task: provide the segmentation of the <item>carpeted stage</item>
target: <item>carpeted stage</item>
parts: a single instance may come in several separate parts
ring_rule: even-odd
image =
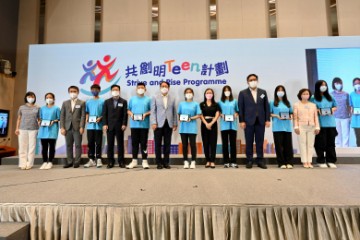
[[[242,164],[239,169],[225,169],[219,165],[214,169],[206,169],[200,164],[197,169],[182,169],[182,165],[173,165],[171,170],[158,170],[152,165],[152,169],[144,170],[139,168],[130,170],[115,168],[108,170],[105,166],[100,169],[93,168],[65,169],[58,165],[51,170],[19,170],[16,165],[0,165],[0,222],[30,222],[30,231],[31,239],[198,239],[243,239],[247,240],[256,239],[306,239],[360,239],[360,164],[340,164],[337,169],[305,169],[297,165],[292,169],[279,169],[274,165],[270,165],[268,170],[256,168],[246,170]]]

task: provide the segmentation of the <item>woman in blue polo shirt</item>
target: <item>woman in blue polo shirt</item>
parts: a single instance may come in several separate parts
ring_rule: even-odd
[[[320,128],[320,132],[315,138],[315,143],[314,145],[317,156],[317,162],[320,168],[325,168],[329,167],[332,168],[336,168],[335,162],[337,161],[336,153],[335,148],[335,139],[337,135],[336,125],[335,118],[333,114],[336,110],[337,105],[335,100],[329,93],[327,84],[324,80],[320,80],[315,83],[315,91],[314,95],[310,100],[317,106],[319,117]]]
[[[200,117],[201,112],[200,108],[199,103],[193,101],[194,93],[191,88],[186,88],[184,92],[185,97],[186,101],[181,101],[178,108],[178,112],[180,123],[180,128],[179,132],[181,137],[184,162],[184,168],[187,169],[189,168],[194,169],[196,164],[196,151],[197,153],[196,144],[196,135],[198,131],[196,119]],[[188,141],[190,141],[190,145],[192,158],[190,166],[188,160]]]
[[[38,133],[38,137],[41,141],[42,149],[43,165],[39,168],[42,170],[46,170],[51,169],[53,165],[52,161],[53,161],[55,155],[55,151],[56,141],[58,137],[59,128],[60,112],[60,108],[54,105],[55,97],[54,93],[47,93],[45,96],[46,105],[40,108],[39,116],[41,121],[40,128]]]
[[[356,139],[357,147],[360,147],[360,78],[355,78],[353,81],[354,92],[352,92],[351,91],[349,101],[350,99],[351,114],[352,112],[351,121],[351,127],[354,128]]]
[[[222,91],[222,95],[220,100],[218,103],[221,109],[220,128],[222,140],[222,145],[224,164],[225,168],[233,167],[234,168],[238,168],[236,161],[236,141],[238,125],[238,121],[237,120],[239,111],[238,104],[237,100],[233,98],[231,87],[227,85],[223,87]],[[229,156],[229,141],[230,143],[230,159]]]
[[[287,98],[285,87],[280,85],[275,88],[274,97],[274,101],[270,101],[270,111],[272,119],[272,128],[275,147],[277,158],[278,166],[282,169],[293,169],[293,156],[292,133],[291,120],[292,118],[293,110],[291,105]]]

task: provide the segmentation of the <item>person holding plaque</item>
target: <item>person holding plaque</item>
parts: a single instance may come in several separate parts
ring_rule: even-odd
[[[299,91],[297,96],[300,101],[294,104],[293,120],[294,128],[295,133],[299,136],[298,138],[300,150],[301,161],[304,168],[313,168],[312,161],[313,152],[314,146],[315,135],[319,134],[320,130],[317,108],[315,104],[309,101],[312,92],[308,89],[304,88]]]
[[[292,133],[292,128],[291,123],[293,112],[292,106],[288,100],[286,92],[285,87],[280,85],[275,88],[274,97],[274,101],[270,101],[270,112],[272,119],[272,128],[275,147],[278,165],[282,169],[293,169],[293,156]]]
[[[149,118],[151,105],[151,99],[147,96],[144,95],[146,91],[146,85],[142,82],[137,82],[136,93],[137,95],[130,98],[128,106],[128,114],[130,117],[130,123],[132,146],[132,162],[126,166],[127,169],[131,169],[137,167],[138,161],[139,143],[141,147],[142,161],[142,165],[143,169],[149,169],[147,158],[147,145],[150,122]]]
[[[233,97],[232,90],[230,86],[227,85],[223,87],[220,101],[218,103],[220,108],[221,114],[220,123],[220,127],[222,142],[222,148],[224,164],[224,168],[228,168],[230,167],[234,168],[238,168],[236,161],[236,142],[238,126],[236,119],[237,120],[239,114],[238,101]],[[230,144],[230,158],[229,155],[229,142]]]
[[[86,118],[87,128],[88,150],[88,155],[89,161],[83,167],[88,168],[94,166],[98,168],[102,167],[102,139],[103,135],[102,126],[103,128],[102,119],[102,114],[104,103],[104,99],[100,98],[99,96],[101,89],[100,85],[94,83],[90,88],[93,98],[86,101]]]
[[[334,113],[337,109],[337,104],[334,98],[329,94],[328,87],[326,81],[322,80],[318,80],[315,84],[315,91],[314,95],[311,100],[317,107],[319,116],[320,130],[319,134],[316,135],[315,140],[315,145],[314,145],[317,156],[317,163],[320,168],[336,168],[335,162],[337,160],[335,148],[335,139],[337,135],[336,124],[335,120]]]
[[[52,93],[46,93],[45,96],[46,105],[40,108],[39,116],[40,118],[40,126],[38,134],[38,139],[40,139],[42,148],[42,153],[43,163],[40,168],[40,170],[47,170],[53,168],[53,162],[55,154],[55,150],[56,142],[58,137],[60,116],[60,108],[54,105],[55,99],[55,95]]]
[[[352,116],[351,117],[351,124],[350,126],[354,129],[356,138],[356,143],[357,147],[360,147],[360,78],[354,78],[353,82],[354,92],[352,92],[351,91],[349,100],[351,109]]]

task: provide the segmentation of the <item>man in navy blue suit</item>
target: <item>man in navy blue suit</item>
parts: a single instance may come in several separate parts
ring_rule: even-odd
[[[257,160],[256,158],[258,167],[265,169],[267,168],[263,158],[263,145],[264,141],[265,127],[270,127],[270,111],[268,99],[266,91],[257,87],[258,81],[258,76],[255,74],[251,74],[247,76],[247,81],[249,88],[240,91],[238,98],[239,114],[239,120],[241,128],[244,129],[246,142],[246,155],[247,161],[246,168],[252,168],[253,162],[253,147],[254,137],[255,137]]]

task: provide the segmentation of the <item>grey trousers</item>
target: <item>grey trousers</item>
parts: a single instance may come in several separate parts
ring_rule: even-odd
[[[67,163],[69,164],[73,163],[74,164],[79,164],[80,162],[82,151],[81,142],[82,144],[82,136],[79,131],[75,131],[72,127],[71,129],[67,130],[65,135],[67,154]],[[74,158],[73,151],[73,147],[75,141],[75,160]]]

